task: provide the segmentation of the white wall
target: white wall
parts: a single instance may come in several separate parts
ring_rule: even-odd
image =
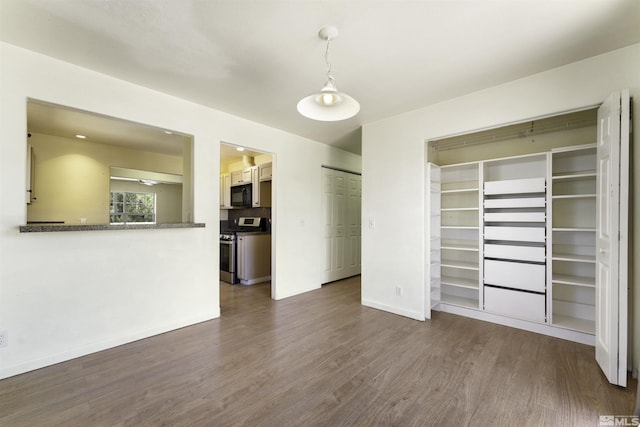
[[[633,46],[464,96],[371,124],[363,126],[363,233],[362,300],[364,304],[419,319],[424,319],[425,259],[424,229],[425,191],[425,140],[458,134],[599,104],[613,91],[629,88],[634,98],[634,111],[640,111],[640,43]],[[635,149],[633,176],[635,191],[634,210],[640,213],[640,149]],[[636,213],[634,217],[634,265],[640,265],[640,216]],[[635,309],[635,331],[640,331],[640,291],[633,296]],[[636,339],[634,345],[634,367],[640,359],[640,339]],[[635,113],[634,128],[640,130],[640,114]],[[403,287],[403,296],[396,296],[395,286]],[[638,147],[640,132],[635,132],[633,143]],[[640,270],[635,270],[632,282],[637,282]],[[376,223],[374,228],[368,227],[370,217]]]
[[[8,332],[9,346],[0,349],[0,378],[219,316],[218,254],[220,140],[274,154],[275,205],[273,215],[276,298],[282,298],[321,287],[320,165],[324,164],[360,171],[360,157],[319,143],[258,124],[6,44],[0,44],[0,157],[0,329]],[[18,226],[26,222],[25,185],[26,151],[26,107],[27,97],[194,135],[193,164],[194,222],[206,222],[206,228],[52,233],[19,233]]]

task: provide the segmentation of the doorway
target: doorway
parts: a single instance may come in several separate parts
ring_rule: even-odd
[[[236,312],[248,298],[255,299],[257,295],[274,299],[275,285],[272,274],[274,270],[274,231],[272,210],[274,206],[273,187],[275,155],[229,143],[221,142],[220,147],[220,297],[221,313]]]

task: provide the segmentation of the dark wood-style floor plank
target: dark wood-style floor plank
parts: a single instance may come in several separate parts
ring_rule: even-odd
[[[630,380],[627,390],[608,384],[596,364],[592,347],[436,311],[430,322],[421,322],[361,306],[359,277],[325,285],[322,289],[280,301],[270,300],[270,284],[247,286],[221,284],[221,318],[213,320],[0,381],[0,426],[270,426],[570,426],[597,425],[599,415],[632,414],[635,402],[635,380]]]

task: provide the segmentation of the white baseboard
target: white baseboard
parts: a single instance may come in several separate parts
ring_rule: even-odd
[[[126,336],[116,337],[83,345],[70,350],[30,360],[14,366],[4,367],[0,370],[0,379],[6,378],[59,363],[118,346],[192,325],[220,317],[220,307],[217,307],[214,311],[213,315],[189,318],[182,321],[170,323],[150,329],[139,331]]]
[[[406,317],[417,320],[421,321],[425,320],[423,313],[408,310],[398,307],[391,306],[373,301],[372,300],[362,299],[362,305],[388,312]]]

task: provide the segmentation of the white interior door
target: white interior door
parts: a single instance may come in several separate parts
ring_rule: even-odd
[[[629,139],[628,131],[629,113],[629,101],[628,90],[621,94],[617,92],[609,96],[598,110],[597,151],[596,269],[596,359],[610,382],[617,385],[626,386],[627,352],[627,252],[628,225]],[[625,123],[626,133],[622,129],[622,123]]]
[[[347,276],[351,276],[359,274],[361,270],[361,211],[361,176],[354,174],[346,173],[347,181],[347,210],[346,255],[346,272]]]
[[[359,274],[361,268],[360,253],[360,243],[361,177],[358,175],[322,167],[322,183],[323,187],[322,198],[324,254],[322,284]]]

